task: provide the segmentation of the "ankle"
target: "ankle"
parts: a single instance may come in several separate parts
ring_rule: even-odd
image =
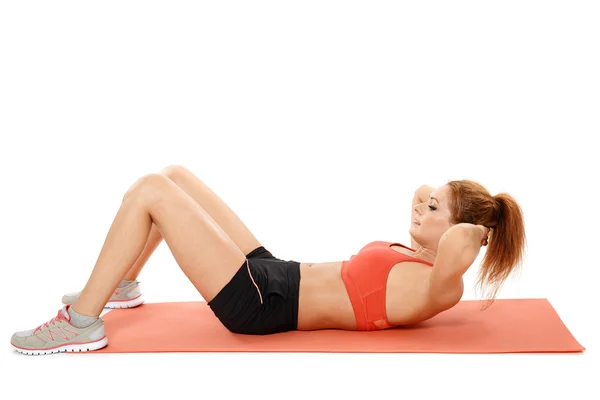
[[[72,306],[68,307],[67,311],[70,317],[70,323],[74,326],[78,328],[85,328],[91,325],[98,320],[99,316],[89,316],[81,314],[74,310]]]
[[[123,279],[121,283],[119,283],[118,287],[121,288],[126,286],[133,282],[135,279],[130,280],[124,279]]]

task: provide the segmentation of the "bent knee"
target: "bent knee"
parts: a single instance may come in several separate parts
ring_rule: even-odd
[[[123,197],[123,201],[133,198],[138,199],[143,198],[156,197],[157,193],[165,190],[172,182],[164,175],[156,173],[150,173],[141,177],[129,188]]]
[[[160,174],[163,175],[176,182],[181,178],[190,173],[188,169],[180,165],[170,165],[166,167],[162,169],[161,168]]]

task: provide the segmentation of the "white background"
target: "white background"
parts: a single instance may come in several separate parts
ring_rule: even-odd
[[[0,8],[0,154],[1,191],[0,299],[5,308],[1,324],[0,398],[16,389],[17,398],[80,396],[87,398],[175,395],[179,398],[220,398],[224,394],[249,398],[360,398],[388,395],[398,398],[537,398],[552,395],[583,399],[598,398],[598,274],[598,146],[590,143],[598,135],[600,102],[599,8],[596,2],[505,1],[501,2],[391,2],[387,1],[119,2],[2,2]],[[56,315],[63,293],[83,288],[125,191],[138,177],[176,163],[191,169],[229,204],[268,250],[280,258],[310,262],[343,261],[373,239],[409,243],[410,206],[414,190],[423,183],[438,186],[453,178],[481,181],[493,194],[504,191],[516,197],[524,211],[528,244],[523,270],[505,284],[498,298],[547,297],[577,340],[588,349],[583,355],[295,354],[209,353],[22,356],[10,349],[11,333],[36,326]],[[139,277],[147,302],[202,300],[162,244]],[[479,298],[473,287],[477,269],[467,272],[464,300]]]

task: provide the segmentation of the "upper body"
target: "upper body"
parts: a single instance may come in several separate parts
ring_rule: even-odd
[[[492,197],[481,185],[468,181],[453,181],[436,189],[426,186],[420,187],[413,200],[410,233],[411,247],[396,242],[374,241],[365,245],[349,259],[331,262],[313,263],[301,263],[298,330],[328,329],[373,330],[417,323],[431,318],[457,304],[462,297],[464,289],[463,276],[476,259],[482,247],[490,243],[490,249],[483,260],[479,283],[495,286],[496,291],[509,274],[520,262],[525,238],[521,212],[515,201],[507,193]],[[490,226],[494,232],[490,238]]]

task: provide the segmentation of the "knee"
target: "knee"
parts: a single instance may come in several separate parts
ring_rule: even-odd
[[[169,178],[168,178],[161,174],[151,173],[141,177],[129,188],[123,197],[123,201],[130,199],[137,199],[135,200],[154,198],[170,184]]]
[[[179,181],[182,177],[189,173],[188,169],[180,165],[170,165],[166,167],[165,168],[161,169],[160,174],[164,176],[175,182]]]

